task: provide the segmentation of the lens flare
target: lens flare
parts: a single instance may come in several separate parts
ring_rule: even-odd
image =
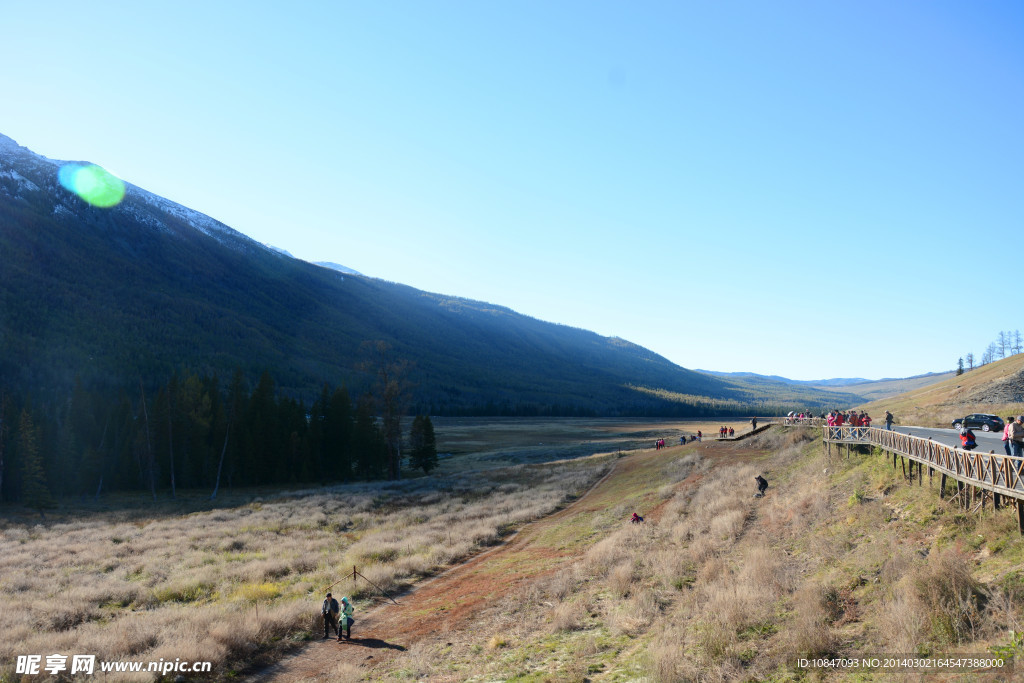
[[[123,199],[126,191],[125,183],[101,167],[96,165],[66,164],[59,169],[58,180],[63,187],[73,193],[92,206],[104,208],[110,208],[120,203]]]

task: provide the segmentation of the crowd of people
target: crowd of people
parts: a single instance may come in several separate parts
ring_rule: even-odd
[[[1015,418],[1012,416],[1007,416],[1002,439],[1006,454],[1015,457],[1024,457],[1024,415],[1019,415]]]
[[[828,426],[842,426],[845,424],[855,427],[870,427],[872,419],[864,410],[845,412],[834,410],[829,412],[825,419]]]

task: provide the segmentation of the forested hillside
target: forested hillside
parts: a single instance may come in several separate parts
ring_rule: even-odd
[[[0,492],[17,498],[37,452],[50,489],[65,494],[104,486],[138,488],[211,485],[229,425],[235,425],[224,456],[223,478],[232,485],[381,476],[377,438],[388,444],[387,475],[396,476],[399,442],[394,415],[680,416],[775,413],[789,409],[849,404],[851,396],[770,383],[752,384],[690,371],[628,341],[530,318],[500,306],[436,294],[300,261],[264,246],[202,214],[128,185],[122,201],[109,208],[94,207],[60,184],[61,163],[41,157],[0,135],[0,391],[4,404],[0,441],[9,446]],[[333,423],[353,440],[318,436],[316,414],[324,407],[323,386],[346,388],[344,397],[329,403],[350,416]]]

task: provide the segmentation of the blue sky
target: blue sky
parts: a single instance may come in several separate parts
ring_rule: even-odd
[[[128,181],[207,214],[246,234],[308,260],[326,260],[421,289],[493,302],[532,316],[632,340],[685,367],[778,374],[798,379],[905,376],[949,369],[969,351],[979,358],[1000,330],[1024,329],[1023,308],[1009,303],[1024,272],[1020,231],[1024,220],[1024,4],[1017,2],[432,2],[0,2],[4,26],[0,52],[0,132],[46,157],[96,162]]]

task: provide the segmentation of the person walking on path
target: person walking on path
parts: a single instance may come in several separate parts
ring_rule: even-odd
[[[885,429],[891,431],[893,422],[894,422],[894,418],[891,412],[887,410],[885,413]]]
[[[341,603],[342,604],[340,628],[338,637],[338,641],[342,640],[341,630],[345,632],[344,639],[351,639],[351,627],[354,622],[352,615],[354,610],[348,598],[343,596]]]
[[[329,632],[332,627],[336,635],[340,637],[340,630],[338,617],[340,612],[339,602],[331,596],[333,595],[328,591],[322,607],[322,614],[324,622],[324,639],[329,638]]]
[[[1016,457],[1024,457],[1024,415],[1018,415],[1016,419],[1009,427],[1009,433],[1011,452],[1011,456]]]
[[[755,416],[751,421],[751,428],[754,432],[757,428],[757,420]]]
[[[1002,439],[1004,450],[1006,455],[1011,455],[1010,436],[1009,437],[1010,428],[1014,421],[1013,416],[1007,416],[1005,424]]]

